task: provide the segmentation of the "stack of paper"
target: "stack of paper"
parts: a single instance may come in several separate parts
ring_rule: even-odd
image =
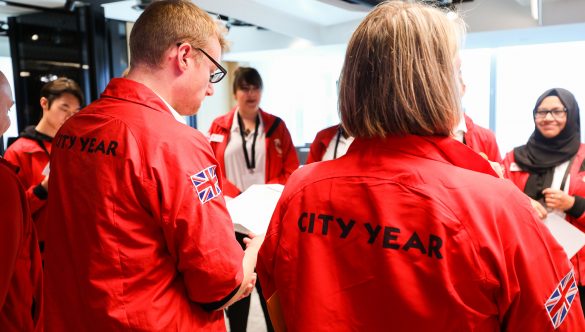
[[[284,186],[279,184],[265,184],[263,185],[252,185],[245,191],[238,196],[226,202],[227,208],[231,216],[236,231],[242,233],[247,234],[251,232],[255,234],[262,234],[266,233],[268,226],[277,203],[282,193]]]
[[[567,254],[568,258],[572,258],[585,244],[585,234],[554,212],[549,212],[544,222],[553,236],[564,249]]]

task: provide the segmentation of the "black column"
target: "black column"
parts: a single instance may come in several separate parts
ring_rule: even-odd
[[[108,36],[110,32],[103,8],[98,4],[87,4],[75,7],[73,11],[61,10],[50,10],[8,18],[9,35],[14,77],[15,100],[17,109],[18,130],[22,131],[26,126],[35,124],[39,121],[41,114],[39,103],[41,87],[48,81],[60,76],[65,76],[78,82],[84,94],[86,104],[98,98],[111,78],[119,75],[117,68],[127,62],[127,54],[126,45],[116,45],[116,54],[112,53],[109,43],[112,39],[120,40],[125,39],[125,29],[114,30],[124,34],[115,38]],[[119,27],[120,21],[112,21],[113,24]],[[113,61],[117,63],[117,67],[110,65]]]

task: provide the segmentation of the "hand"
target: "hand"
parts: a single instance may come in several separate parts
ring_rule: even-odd
[[[43,179],[41,183],[40,183],[43,188],[48,191],[49,175],[46,175],[44,179]]]
[[[571,209],[574,205],[575,199],[574,197],[558,189],[547,188],[542,191],[545,197],[545,202],[548,208],[553,209],[564,211]]]
[[[545,219],[547,216],[547,212],[546,208],[542,206],[539,202],[531,198],[530,197],[530,201],[532,206],[537,213],[540,219]]]
[[[490,165],[499,178],[504,178],[504,169],[500,163],[492,161],[490,161],[485,153],[482,152],[478,153],[491,164]]]
[[[254,247],[259,249],[263,242],[265,237],[265,235],[261,234],[262,235],[257,235],[253,233],[249,233],[247,237],[243,239],[243,240],[246,245],[246,249],[251,248],[249,247]]]
[[[255,286],[255,284],[257,281],[257,274],[255,273],[253,273],[249,281],[245,286],[244,290],[238,301],[250,295],[252,292]]]
[[[504,178],[504,170],[501,164],[491,161],[488,160],[492,168],[498,176],[500,178]]]

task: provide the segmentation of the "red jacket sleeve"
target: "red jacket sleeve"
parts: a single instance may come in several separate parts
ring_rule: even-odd
[[[221,175],[223,187],[222,188],[224,196],[234,197],[238,196],[241,192],[237,186],[228,180],[226,176],[225,168],[224,155],[225,151],[229,138],[229,133],[225,132],[223,128],[217,124],[217,118],[211,125],[208,133],[209,135],[216,134],[222,135],[224,137],[222,142],[210,142],[210,145],[221,169]]]
[[[281,211],[286,210],[281,201],[279,201],[273,214],[263,243],[260,249],[257,260],[256,271],[258,275],[258,279],[261,285],[264,298],[267,300],[276,292],[276,284],[274,278],[274,266],[278,249],[283,249],[278,246],[280,238],[280,222],[283,217]]]
[[[267,148],[267,157],[270,163],[266,171],[268,175],[266,183],[270,184],[273,183],[285,184],[290,176],[299,166],[298,157],[289,131],[283,121],[281,122],[278,129],[270,139]],[[281,162],[276,162],[278,158],[282,158]]]
[[[5,174],[8,170],[2,165],[0,165],[0,211],[2,211],[2,222],[0,222],[0,264],[1,268],[0,279],[0,311],[3,306],[13,276],[15,264],[18,253],[18,249],[22,236],[23,215],[22,204],[19,200],[21,196],[19,194],[19,185],[15,178],[11,178]]]
[[[580,196],[581,199],[585,199],[585,172],[584,168],[585,164],[585,145],[582,144],[576,156],[574,161],[571,166],[570,174],[570,178],[569,193],[574,196]],[[583,213],[578,217],[569,217],[568,219],[576,224],[581,230],[585,230],[585,213]]]
[[[519,331],[554,330],[545,305],[559,286],[565,277],[575,281],[575,272],[564,251],[552,236],[546,227],[539,219],[526,199],[515,191],[507,194],[506,202],[515,208],[503,209],[495,216],[498,221],[509,220],[498,223],[499,233],[487,232],[485,234],[496,234],[502,240],[489,236],[481,247],[491,247],[496,257],[485,257],[487,252],[478,251],[482,261],[487,262],[484,268],[487,273],[487,284],[491,284],[493,280],[499,280],[493,289],[503,330],[510,331]],[[576,295],[564,320],[556,331],[576,331],[585,327],[585,322],[578,295]],[[535,231],[525,232],[526,227],[531,228]]]
[[[218,193],[216,186],[220,185],[217,177],[218,165],[208,144],[202,136],[196,139],[184,140],[175,143],[172,152],[170,149],[162,152],[161,160],[146,171],[152,176],[148,180],[152,191],[147,195],[153,206],[157,206],[162,217],[161,223],[167,247],[184,281],[189,298],[196,303],[212,303],[222,300],[241,284],[243,277],[243,251],[234,236],[233,224],[226,208],[223,196]],[[194,177],[208,179],[204,183],[209,186],[206,194],[194,184]]]
[[[487,130],[486,131],[486,153],[490,161],[494,161],[502,164],[502,160],[495,136],[491,131]]]
[[[19,155],[25,152],[11,148],[6,150],[4,158],[11,163],[19,168],[18,176],[26,189],[26,198],[28,202],[31,215],[35,213],[40,209],[45,206],[47,201],[40,198],[34,194],[34,188],[41,182],[34,183],[33,179],[35,176],[35,174],[27,174],[32,172],[33,165],[29,165],[28,167],[24,167],[24,162]]]
[[[311,143],[309,152],[306,160],[306,164],[309,164],[314,162],[321,161],[324,153],[324,150],[322,145],[319,139],[319,134],[317,134],[317,135],[312,143]]]

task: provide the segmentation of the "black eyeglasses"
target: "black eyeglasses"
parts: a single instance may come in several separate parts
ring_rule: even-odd
[[[210,83],[217,83],[221,81],[225,76],[227,74],[227,70],[222,66],[207,53],[202,49],[200,48],[194,48],[203,53],[218,69],[217,71],[210,75],[209,80]],[[177,43],[176,47],[178,47],[183,43]],[[193,48],[193,46],[189,44],[192,48]]]
[[[553,118],[558,119],[565,117],[567,112],[566,108],[562,109],[558,109],[548,110],[543,109],[541,111],[540,109],[535,112],[534,117],[540,119],[544,119],[549,114],[551,114]]]

